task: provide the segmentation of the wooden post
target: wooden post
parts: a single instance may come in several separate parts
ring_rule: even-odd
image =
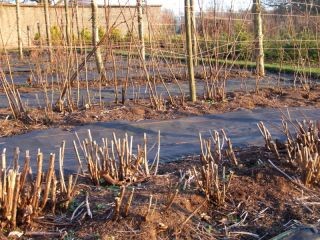
[[[197,53],[198,55],[197,40],[197,33],[196,16],[195,11],[194,0],[190,0],[190,8],[192,16],[191,18],[192,24],[192,45],[194,60],[194,65],[197,66],[198,64],[198,60]]]
[[[42,38],[41,40],[42,37],[40,28],[40,24],[41,23],[37,22],[37,31],[39,38],[39,43],[41,48],[42,46]]]
[[[99,73],[104,80],[106,80],[106,77],[104,71],[104,65],[102,59],[100,47],[97,45],[99,41],[99,35],[97,23],[97,18],[98,8],[96,0],[91,0],[92,10],[92,44],[94,48],[96,48],[95,54],[97,69]]]
[[[187,62],[189,77],[189,81],[190,97],[192,102],[195,102],[197,99],[196,93],[196,89],[194,73],[194,66],[192,49],[191,24],[190,4],[190,0],[185,0],[185,25],[186,37],[187,57]]]
[[[19,53],[20,60],[21,59],[23,59],[23,50],[21,34],[21,19],[20,8],[20,4],[19,0],[16,0],[16,12],[17,28],[18,45]]]
[[[27,29],[27,33],[28,47],[31,47],[31,38],[30,27],[28,24]]]
[[[138,19],[138,31],[139,35],[140,47],[141,55],[144,62],[145,60],[145,50],[144,33],[143,15],[143,12],[141,0],[137,0]]]
[[[51,30],[50,31],[51,27],[49,12],[49,5],[48,0],[44,0],[44,8],[45,20],[46,36],[47,48],[48,46],[49,61],[52,62],[52,47]]]
[[[110,0],[104,0],[104,8],[105,12],[106,28],[106,32],[109,32],[110,20]]]
[[[262,18],[261,0],[253,0],[253,3],[252,12],[254,15],[254,28],[255,44],[255,48],[256,68],[256,74],[260,77],[261,77],[265,76],[264,57],[263,37]]]
[[[80,45],[81,51],[82,53],[82,45],[81,34],[79,22],[79,10],[78,1],[76,0],[75,3],[75,16],[76,22],[77,34],[78,42]]]
[[[66,37],[68,48],[71,44],[70,37],[70,23],[69,8],[68,4],[69,0],[64,0],[65,16],[65,25]]]

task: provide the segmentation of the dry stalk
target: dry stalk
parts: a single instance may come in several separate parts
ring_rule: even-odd
[[[53,154],[51,154],[50,157],[49,167],[46,178],[46,185],[44,190],[43,199],[41,206],[41,209],[44,209],[48,200],[48,198],[50,191],[51,186],[54,173],[54,169],[55,155]]]
[[[290,163],[294,167],[296,168],[301,178],[301,181],[307,186],[314,184],[319,182],[320,178],[320,157],[319,155],[320,151],[319,128],[319,123],[311,121],[307,121],[297,122],[296,123],[290,122],[293,126],[295,130],[294,134],[290,130],[287,122],[283,120],[282,123],[284,133],[286,137],[285,144],[282,144],[286,151],[282,151],[280,155],[274,140],[273,141],[269,132],[262,122],[258,125],[261,132],[265,140],[267,148],[271,150],[280,161],[283,160]]]
[[[1,69],[0,74],[0,82],[4,91],[10,107],[12,114],[15,119],[18,119],[26,123],[29,123],[33,121],[33,120],[29,115],[26,110],[25,107],[22,102],[19,91],[16,88],[15,84],[12,81],[12,84],[9,83],[3,71]]]
[[[272,137],[269,131],[265,126],[263,122],[259,122],[257,125],[265,141],[266,147],[266,148],[274,153],[278,160],[280,157],[276,143],[272,139]]]
[[[232,143],[230,138],[228,138],[224,130],[222,128],[221,133],[221,135],[218,131],[214,130],[211,134],[211,139],[203,140],[201,134],[199,134],[201,153],[200,157],[203,163],[209,163],[213,161],[214,162],[218,164],[223,164],[224,159],[223,158],[224,154],[232,165],[237,166],[238,162],[234,152]],[[225,142],[227,143],[227,147],[225,148],[224,149]]]
[[[112,140],[110,141],[106,138],[102,139],[102,144],[100,145],[92,139],[91,132],[88,130],[88,138],[81,141],[80,140],[82,152],[87,164],[87,168],[91,179],[94,184],[99,185],[102,178],[107,184],[116,185],[124,185],[143,180],[144,179],[152,174],[156,174],[159,158],[159,150],[154,161],[155,168],[151,173],[150,171],[151,167],[149,165],[147,153],[147,138],[145,134],[144,139],[144,145],[142,149],[138,144],[135,155],[133,151],[133,137],[129,138],[127,133],[123,139],[121,139],[114,134]],[[77,144],[74,141],[74,146],[76,153],[79,153]]]
[[[184,227],[193,216],[203,207],[207,200],[206,198],[190,215],[180,224],[179,224],[180,226],[177,232],[179,234],[180,234]]]
[[[220,139],[218,131],[214,131],[213,138],[214,145],[212,148],[211,139],[203,140],[200,133],[200,139],[201,153],[200,157],[201,165],[199,168],[193,167],[193,174],[195,178],[197,184],[200,189],[205,193],[207,200],[211,201],[217,205],[224,205],[226,198],[226,194],[228,190],[233,176],[232,170],[227,178],[226,173],[226,168],[223,164],[223,155],[221,152],[223,145],[223,139]],[[228,139],[223,130],[224,139],[230,142],[226,151],[226,154],[230,160],[231,164],[237,165],[237,161],[234,153],[232,147],[230,139]],[[213,154],[211,149],[213,149]]]
[[[167,205],[164,210],[164,212],[168,211],[171,207],[174,202],[175,199],[179,192],[179,189],[175,189],[177,190],[172,195]]]
[[[90,208],[89,199],[89,194],[90,193],[86,192],[86,199],[85,203],[86,203],[87,214],[91,219],[93,216]]]
[[[132,202],[135,189],[133,188],[131,192],[129,197],[128,198],[125,208],[125,212],[124,215],[125,217],[128,216],[131,205]]]
[[[153,196],[154,195],[150,194],[149,199],[148,208],[145,214],[144,218],[147,220],[150,212],[153,200]]]
[[[63,192],[67,192],[67,189],[65,183],[63,167],[64,161],[65,142],[66,141],[63,141],[59,150],[59,171],[61,182],[60,181],[61,185],[61,188]]]
[[[122,186],[120,191],[120,195],[119,196],[115,198],[115,207],[114,211],[113,220],[115,220],[115,221],[119,219],[120,215],[121,206],[122,204],[125,192],[125,188],[126,187]]]
[[[233,150],[233,146],[230,138],[228,138],[224,130],[222,128],[222,132],[225,139],[227,143],[227,149],[225,150],[226,154],[226,155],[231,162],[236,166],[238,165],[238,163],[237,159]]]
[[[22,222],[24,224],[32,223],[31,222],[33,218],[43,213],[45,209],[51,205],[54,213],[55,207],[57,202],[65,202],[71,200],[73,190],[72,186],[72,176],[69,177],[69,182],[67,192],[67,194],[64,194],[61,188],[57,188],[57,182],[54,170],[55,155],[51,153],[47,172],[44,172],[43,166],[44,158],[43,154],[39,149],[37,157],[37,170],[34,178],[31,176],[30,159],[29,151],[26,151],[24,165],[21,172],[17,166],[18,160],[16,159],[18,151],[16,150],[14,155],[15,163],[13,167],[6,167],[6,151],[4,150],[1,157],[0,184],[0,211],[2,215],[0,223],[3,227],[16,228],[18,223]]]

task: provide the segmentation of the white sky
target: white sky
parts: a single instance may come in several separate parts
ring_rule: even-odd
[[[163,6],[163,8],[171,9],[172,10],[177,14],[178,14],[184,10],[184,0],[147,0],[148,5],[149,4],[159,4]],[[250,5],[252,1],[253,0],[216,0],[217,5],[221,8],[225,10],[229,10],[232,5],[234,9],[247,9]],[[198,7],[198,3],[200,2],[200,4],[206,6],[204,7],[213,6],[213,0],[194,0]],[[135,4],[136,0],[110,0],[110,4],[119,4],[119,2],[122,4],[126,3],[127,1],[131,4]]]

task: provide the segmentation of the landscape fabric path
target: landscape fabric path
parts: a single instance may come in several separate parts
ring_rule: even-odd
[[[23,159],[25,150],[30,150],[33,165],[35,166],[36,162],[36,155],[39,147],[44,154],[45,166],[49,160],[49,153],[55,153],[57,157],[59,153],[59,147],[62,141],[66,140],[65,163],[65,167],[66,171],[74,171],[78,168],[73,147],[72,141],[76,140],[75,133],[76,131],[81,139],[88,137],[88,129],[90,129],[92,134],[93,139],[100,143],[102,138],[112,139],[112,133],[115,132],[118,137],[123,137],[125,133],[133,136],[134,142],[134,147],[138,144],[142,144],[143,140],[143,134],[147,133],[148,147],[152,148],[149,153],[149,161],[153,161],[155,155],[157,150],[157,145],[153,145],[157,142],[158,130],[161,134],[161,142],[160,161],[163,162],[173,161],[189,155],[199,154],[200,150],[199,143],[199,132],[205,137],[210,137],[210,131],[224,129],[234,145],[239,147],[246,146],[261,146],[265,144],[257,126],[258,121],[264,121],[265,125],[269,128],[273,138],[285,139],[278,127],[281,127],[281,120],[284,113],[293,120],[320,120],[320,109],[310,108],[292,108],[284,109],[258,108],[253,110],[240,109],[236,111],[227,113],[188,117],[177,119],[163,121],[147,120],[136,122],[120,121],[108,122],[100,122],[92,124],[74,127],[73,129],[68,131],[58,128],[53,128],[45,130],[37,130],[21,135],[3,138],[0,138],[0,150],[6,148],[9,164],[12,157],[14,148],[18,146],[21,152],[20,159],[20,163]]]

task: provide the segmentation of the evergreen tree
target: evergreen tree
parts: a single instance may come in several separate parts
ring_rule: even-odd
[[[284,14],[285,13],[291,12],[295,14],[303,14],[308,13],[313,15],[317,15],[320,14],[320,0],[265,0],[264,2],[266,6],[273,7],[276,12]]]

